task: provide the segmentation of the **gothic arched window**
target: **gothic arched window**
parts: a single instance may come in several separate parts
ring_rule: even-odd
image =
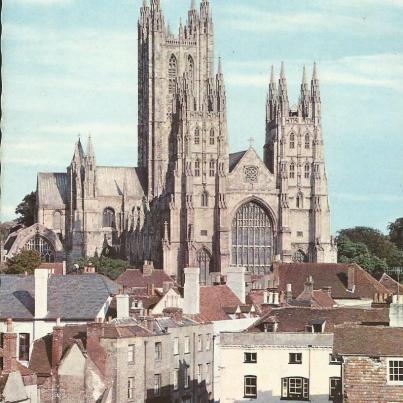
[[[198,177],[200,176],[200,162],[198,158],[195,162],[195,176]]]
[[[293,257],[293,261],[299,263],[308,262],[308,257],[302,250],[298,250],[294,253]]]
[[[43,237],[39,235],[36,235],[36,236],[30,239],[25,245],[23,249],[29,250],[33,250],[37,251],[40,255],[42,260],[46,262],[54,262],[55,252],[54,254],[54,249],[50,242],[49,242]]]
[[[290,149],[294,149],[295,147],[295,135],[293,134],[290,135],[290,139],[289,146],[290,144]]]
[[[53,215],[53,229],[57,231],[62,229],[62,215],[60,211],[55,211]]]
[[[266,211],[256,202],[251,201],[240,207],[232,221],[232,230],[231,234],[232,240],[231,261],[233,265],[237,265],[245,267],[249,272],[258,273],[264,273],[269,270],[272,262],[273,244],[273,232],[270,218]]]
[[[289,176],[290,178],[294,178],[295,176],[295,167],[294,163],[291,163],[290,166],[290,171]]]
[[[310,147],[310,137],[308,133],[305,136],[305,149],[309,149]]]
[[[305,178],[309,178],[310,176],[310,166],[307,162],[307,164],[305,164],[304,170],[304,174]]]
[[[209,164],[209,171],[210,177],[214,177],[215,175],[216,162],[213,160],[211,160]]]
[[[297,195],[296,200],[296,207],[299,208],[303,208],[303,195],[300,191]]]
[[[197,254],[197,260],[200,270],[200,284],[202,285],[206,285],[208,280],[209,274],[212,270],[211,267],[212,259],[210,254],[207,250],[203,248]]]
[[[210,131],[210,135],[209,140],[210,145],[214,145],[215,143],[215,133],[213,127]]]
[[[208,196],[209,198],[207,191],[203,191],[201,195],[201,206],[204,207],[208,207]]]
[[[105,208],[103,212],[103,227],[108,227],[115,228],[115,212],[112,208],[108,207],[109,208]]]
[[[187,70],[190,81],[193,85],[194,77],[194,62],[192,56],[189,55],[188,57],[187,64]]]
[[[200,129],[198,128],[196,128],[195,133],[194,140],[194,144],[198,144],[196,145],[200,144]]]
[[[172,54],[169,60],[168,71],[168,86],[169,92],[171,95],[174,91],[175,84],[175,80],[177,76],[177,61],[176,56]]]

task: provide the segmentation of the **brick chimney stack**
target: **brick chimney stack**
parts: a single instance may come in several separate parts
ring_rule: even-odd
[[[227,285],[239,299],[243,305],[245,302],[245,268],[237,266],[230,266],[227,271]]]
[[[353,266],[349,266],[348,269],[348,283],[347,287],[350,292],[354,292],[355,290],[355,267]]]
[[[105,374],[106,364],[106,353],[104,349],[101,345],[100,340],[103,336],[104,332],[104,325],[100,319],[98,319],[97,322],[87,324],[87,352],[90,357],[94,362],[102,373]]]
[[[13,330],[13,323],[11,318],[8,318],[6,324],[7,322],[7,332],[3,334],[3,373],[9,373],[13,372],[17,370],[17,334]]]
[[[310,276],[306,279],[306,281],[304,285],[304,291],[307,292],[312,293],[314,289],[314,283],[313,278],[314,277]]]
[[[62,356],[63,346],[63,327],[62,327],[60,322],[60,318],[57,318],[56,325],[53,329],[52,346],[52,368],[56,368],[59,364]]]
[[[184,293],[183,314],[200,314],[200,279],[199,281],[200,269],[197,267],[189,267],[184,269],[185,278],[184,289]]]
[[[285,296],[286,302],[290,302],[293,298],[292,291],[292,284],[288,283],[286,287],[286,294]]]

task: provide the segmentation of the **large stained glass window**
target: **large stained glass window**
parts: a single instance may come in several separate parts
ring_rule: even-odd
[[[44,238],[39,235],[36,235],[36,236],[32,238],[28,241],[24,247],[24,249],[37,251],[41,256],[42,260],[46,262],[54,262],[54,255],[55,255],[53,246]]]
[[[232,243],[231,264],[245,267],[247,271],[252,273],[261,274],[268,271],[272,262],[273,244],[273,234],[271,222],[267,213],[260,205],[255,202],[249,202],[240,207],[232,222]]]

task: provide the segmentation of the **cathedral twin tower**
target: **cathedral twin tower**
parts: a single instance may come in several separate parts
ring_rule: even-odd
[[[90,144],[90,155],[85,155],[79,142],[76,146],[76,154],[66,174],[38,174],[38,223],[58,233],[70,260],[82,255],[89,256],[107,251],[128,259],[135,266],[153,260],[154,266],[182,279],[183,267],[199,266],[203,283],[210,283],[218,273],[225,274],[230,265],[245,266],[250,273],[262,274],[268,271],[275,258],[286,262],[299,261],[332,262],[336,261],[336,248],[330,235],[330,219],[322,135],[319,84],[315,65],[310,85],[304,71],[298,108],[292,109],[289,104],[284,64],[277,84],[272,70],[266,106],[266,137],[263,162],[252,147],[247,150],[230,154],[228,145],[226,93],[221,63],[214,70],[214,29],[209,0],[202,0],[198,10],[193,0],[185,26],[180,24],[178,34],[172,34],[165,21],[159,0],[152,0],[141,7],[138,25],[138,168],[96,167],[94,150]],[[64,175],[65,188],[60,198],[65,201],[56,207],[42,190],[50,188],[46,175]],[[61,228],[52,228],[55,212],[63,216]],[[249,137],[256,133],[244,133]]]

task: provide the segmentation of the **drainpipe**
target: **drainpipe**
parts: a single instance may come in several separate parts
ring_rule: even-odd
[[[312,345],[308,345],[308,366],[309,364],[308,371],[308,395],[309,399],[307,400],[311,401],[311,392],[310,394],[311,386],[311,351]]]
[[[215,356],[215,343],[216,335],[214,334],[214,330],[213,328],[212,347],[213,359],[211,364],[212,370],[211,378],[212,380],[212,390],[213,402],[215,402],[215,361],[216,363]]]

